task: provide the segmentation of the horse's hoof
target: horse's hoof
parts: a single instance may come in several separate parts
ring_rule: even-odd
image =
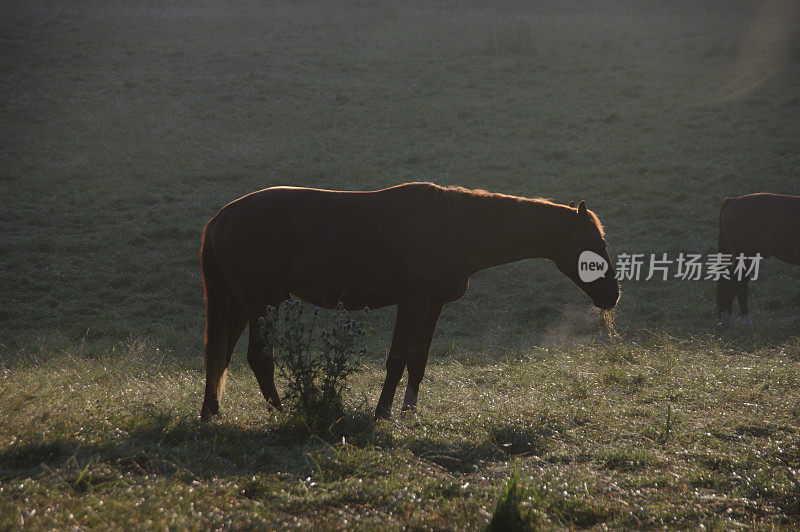
[[[722,330],[727,330],[731,325],[732,320],[731,319],[731,313],[725,312],[720,315],[720,321],[717,326]]]
[[[201,421],[206,422],[210,420],[212,416],[219,415],[219,405],[213,405],[203,404],[201,410],[200,417]]]
[[[379,406],[376,410],[374,418],[375,422],[376,421],[383,419],[387,420],[390,419],[390,411]]]
[[[284,409],[281,403],[279,401],[277,404],[271,401],[267,401],[268,410],[275,411],[281,413],[285,410]]]
[[[402,409],[401,410],[401,416],[412,416],[416,415],[417,411],[417,409],[416,405],[403,405]]]
[[[742,324],[748,327],[753,327],[753,324],[748,313],[740,317]]]
[[[412,422],[416,422],[417,418],[417,414],[416,410],[409,409],[401,411],[400,415],[400,419],[404,421]]]

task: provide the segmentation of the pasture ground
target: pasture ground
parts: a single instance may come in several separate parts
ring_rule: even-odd
[[[487,523],[503,485],[517,471],[528,495],[524,505],[539,524],[569,527],[795,528],[800,525],[800,269],[768,260],[750,291],[755,330],[715,331],[713,282],[626,281],[616,317],[620,337],[608,341],[584,295],[545,261],[527,261],[479,273],[464,298],[445,309],[434,343],[417,416],[370,424],[393,318],[390,308],[371,313],[368,357],[348,394],[351,415],[330,440],[301,438],[285,416],[267,412],[238,347],[220,422],[199,424],[203,311],[197,252],[202,224],[225,203],[257,188],[281,184],[369,190],[417,179],[566,201],[584,199],[606,225],[612,253],[704,253],[716,251],[716,212],[722,197],[760,191],[800,194],[800,49],[796,9],[792,2],[504,2],[493,4],[461,2],[150,2],[46,1],[2,3],[0,27],[0,528],[281,526],[341,528],[356,522],[376,527],[481,528]]]

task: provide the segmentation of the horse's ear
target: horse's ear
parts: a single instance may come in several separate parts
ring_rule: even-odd
[[[579,216],[584,217],[588,216],[586,205],[584,200],[581,200],[578,206],[578,207],[577,211]]]
[[[574,201],[570,201],[568,205],[569,207],[574,208],[576,207],[574,206],[576,206]]]

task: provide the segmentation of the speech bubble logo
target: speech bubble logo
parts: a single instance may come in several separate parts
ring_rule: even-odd
[[[609,265],[603,257],[589,250],[585,250],[580,254],[578,262],[578,275],[582,282],[589,283],[602,278],[609,269]]]

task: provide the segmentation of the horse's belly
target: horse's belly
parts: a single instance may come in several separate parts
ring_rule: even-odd
[[[341,228],[321,239],[319,230],[298,232],[291,246],[288,277],[290,291],[303,299],[323,307],[334,307],[341,301],[347,308],[358,309],[367,306],[375,308],[396,303],[398,271],[396,252],[389,244],[389,239],[372,228]]]
[[[396,295],[385,287],[357,285],[322,285],[318,283],[298,283],[290,288],[291,293],[303,300],[324,308],[334,308],[340,301],[347,310],[358,310],[366,307],[375,308],[396,304]]]
[[[338,272],[331,269],[322,268],[316,271],[298,272],[290,276],[290,291],[302,299],[322,307],[331,308],[336,306],[340,301],[348,310],[361,309],[365,307],[378,308],[396,303],[397,283],[386,271],[377,270],[368,272],[353,270],[345,272]]]
[[[800,227],[800,219],[798,219],[796,224],[777,226],[762,240],[762,245],[760,251],[765,252],[769,255],[783,261],[794,264],[800,264],[800,233],[797,228]]]
[[[781,248],[771,252],[770,255],[782,261],[792,264],[800,265],[800,249],[796,246],[792,248]]]

